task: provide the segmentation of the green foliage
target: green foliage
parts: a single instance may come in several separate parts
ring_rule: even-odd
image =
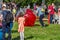
[[[26,40],[60,40],[60,25],[56,24],[52,24],[45,28],[46,27],[42,28],[40,25],[39,27],[39,22],[34,23],[37,25],[30,27],[25,27],[25,30],[24,35],[26,36],[24,36]],[[12,29],[12,40],[20,40],[20,36],[18,32],[18,25],[16,21],[14,24],[14,27]]]
[[[19,4],[23,6],[26,5],[36,3],[36,2],[41,3],[43,1],[41,0],[4,0],[5,2],[14,1],[18,4],[21,3]],[[60,2],[60,0],[45,0],[45,4],[47,4],[47,5],[52,3],[53,1],[53,3]]]

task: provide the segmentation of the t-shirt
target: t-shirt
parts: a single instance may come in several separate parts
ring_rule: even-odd
[[[24,24],[25,18],[23,17],[19,17],[18,20],[18,32],[24,32]]]
[[[48,6],[48,10],[51,11],[49,13],[53,15],[54,14],[54,10],[53,6],[49,5],[51,6]]]
[[[42,9],[42,7],[38,7],[37,9],[38,15],[39,16],[43,14],[45,14],[41,11]]]

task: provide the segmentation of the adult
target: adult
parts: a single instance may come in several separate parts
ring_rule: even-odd
[[[11,21],[10,19],[10,29],[12,29],[13,25],[13,17]],[[7,11],[11,12],[12,14],[11,8],[10,10],[10,6],[7,6]]]
[[[11,40],[11,32],[10,25],[10,21],[6,21],[8,20],[6,19],[8,15],[7,14],[11,12],[7,11],[6,6],[6,4],[3,4],[2,7],[2,16],[3,14],[2,26],[3,38],[2,40],[6,40],[5,35],[6,31],[6,27],[7,29],[8,33],[7,31],[8,35],[8,40]],[[9,19],[9,18],[8,17],[8,19]]]
[[[50,16],[49,20],[50,22],[48,23],[52,24],[53,17],[54,13],[54,7],[55,9],[53,2],[52,4],[48,6],[49,18]]]

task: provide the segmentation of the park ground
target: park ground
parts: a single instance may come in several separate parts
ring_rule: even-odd
[[[48,26],[43,28],[37,24],[39,24],[39,22],[37,22],[36,21],[35,26],[29,27],[25,27],[25,33],[24,31],[25,36],[25,40],[60,40],[60,25],[58,24],[51,24]],[[15,22],[13,27],[12,30],[12,40],[20,40],[19,34],[17,30],[18,29],[18,25],[17,22]]]

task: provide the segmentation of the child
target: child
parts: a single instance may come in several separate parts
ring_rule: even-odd
[[[23,17],[23,13],[21,11],[18,16],[18,32],[20,32],[20,40],[24,40],[24,24],[25,18]]]
[[[55,14],[54,14],[52,22],[55,24],[58,24],[58,15],[56,11]]]
[[[60,7],[59,5],[58,11],[59,21],[59,25],[60,23]]]

